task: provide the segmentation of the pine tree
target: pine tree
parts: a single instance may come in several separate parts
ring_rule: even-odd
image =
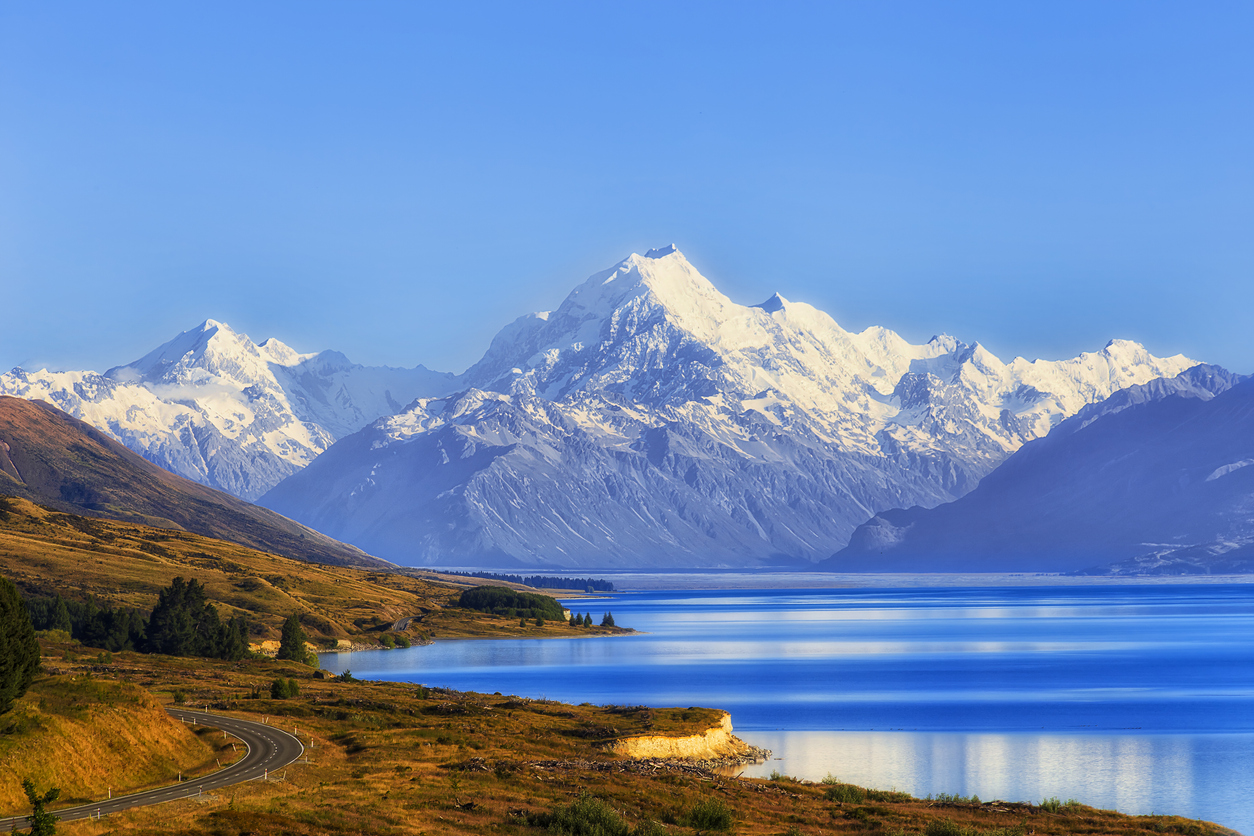
[[[606,612],[603,617],[601,622],[601,626],[606,627],[604,626],[612,627],[616,626],[614,619],[611,612]]]
[[[24,791],[32,808],[32,813],[29,819],[31,836],[54,836],[58,819],[56,815],[46,810],[46,806],[56,800],[60,794],[59,788],[52,788],[42,795],[38,793],[32,781],[27,777],[22,783]]]
[[[194,580],[187,584],[182,577],[176,577],[169,586],[159,592],[159,599],[151,614],[147,631],[147,651],[177,656],[190,655],[197,641],[196,622],[193,612],[197,590],[203,604],[203,588]]]
[[[14,701],[26,692],[40,664],[40,651],[29,614],[15,585],[6,578],[0,577],[0,715],[9,711]]]
[[[299,619],[298,614],[294,612],[284,621],[279,650],[275,658],[295,661],[306,664],[316,664],[316,658],[312,663],[310,659],[311,654],[306,647],[307,638]]]

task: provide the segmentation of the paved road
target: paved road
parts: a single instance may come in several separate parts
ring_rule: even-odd
[[[421,622],[423,619],[423,615],[416,615],[402,618],[393,623],[391,629],[394,631],[401,631],[406,630],[413,621]]]
[[[304,747],[295,736],[271,725],[197,711],[171,707],[166,710],[175,718],[223,730],[243,742],[248,749],[245,757],[225,768],[205,776],[168,786],[79,806],[53,811],[59,819],[68,820],[107,815],[127,809],[196,796],[201,793],[260,778],[297,760],[304,753]],[[0,819],[0,833],[30,826],[25,816]]]

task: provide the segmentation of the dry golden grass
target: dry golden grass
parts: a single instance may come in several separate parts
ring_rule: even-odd
[[[574,635],[575,629],[559,623],[519,626],[518,621],[445,607],[471,584],[437,581],[414,575],[305,563],[190,533],[63,514],[17,498],[8,498],[10,509],[0,523],[0,574],[15,582],[25,593],[53,591],[79,600],[92,595],[102,602],[147,610],[156,603],[158,592],[177,576],[198,579],[223,616],[244,615],[261,628],[252,640],[277,639],[282,621],[292,612],[300,612],[307,631],[315,639],[368,638],[405,616],[417,616],[407,632],[412,638]],[[596,627],[578,631],[578,635],[623,632]]]
[[[40,677],[9,713],[0,718],[0,817],[25,810],[26,799],[20,782],[29,777],[39,788],[60,787],[60,804],[80,803],[106,796],[111,788],[115,795],[169,783],[172,776],[189,776],[216,769],[219,760],[226,765],[238,756],[221,736],[198,734],[169,716],[156,697],[135,685],[80,669],[74,673]]]
[[[161,696],[176,688],[187,692],[189,702],[240,716],[267,716],[270,722],[293,726],[310,746],[308,763],[293,764],[270,783],[252,782],[209,796],[125,813],[105,820],[61,825],[66,834],[134,833],[297,834],[512,834],[536,836],[544,832],[542,814],[574,799],[582,788],[609,804],[632,826],[655,819],[669,832],[686,836],[695,832],[682,822],[699,801],[718,798],[735,812],[737,834],[926,833],[950,823],[949,833],[1020,834],[1205,834],[1229,832],[1209,824],[1172,817],[1132,817],[1080,807],[1051,812],[1031,805],[939,803],[893,795],[846,804],[827,800],[822,785],[789,780],[746,780],[654,763],[639,764],[610,754],[603,745],[616,737],[645,733],[695,734],[718,720],[719,712],[702,709],[650,709],[568,705],[510,697],[429,690],[412,684],[344,682],[320,678],[313,670],[271,660],[231,663],[119,654],[104,676],[123,678]],[[245,698],[254,685],[264,685],[278,676],[299,678],[301,697],[284,701]],[[63,658],[69,647],[48,646],[51,656]]]

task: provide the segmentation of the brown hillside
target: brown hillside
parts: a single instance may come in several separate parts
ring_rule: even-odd
[[[40,676],[26,695],[15,703],[14,710],[0,719],[0,817],[27,812],[28,806],[20,781],[29,777],[41,791],[53,786],[62,790],[56,806],[94,801],[110,790],[116,795],[167,783],[181,773],[185,776],[216,770],[219,759],[228,762],[237,756],[219,734],[207,737],[171,718],[153,695],[131,683],[80,672],[70,675]]]
[[[192,532],[300,560],[327,564],[387,567],[387,563],[264,508],[175,475],[151,463],[94,428],[47,403],[10,397],[0,397],[0,494],[16,495],[66,512]]]
[[[278,639],[281,622],[295,611],[314,639],[346,639],[373,644],[397,620],[413,616],[405,631],[418,640],[437,637],[518,637],[571,636],[573,629],[563,622],[519,625],[517,620],[464,610],[451,605],[468,583],[463,577],[449,583],[409,574],[305,563],[190,533],[66,514],[19,498],[0,497],[0,575],[12,579],[25,594],[59,594],[78,601],[93,597],[102,603],[148,611],[156,603],[159,591],[178,576],[199,580],[223,617],[245,615],[253,628],[253,641]],[[621,628],[579,628],[578,635],[621,633]]]

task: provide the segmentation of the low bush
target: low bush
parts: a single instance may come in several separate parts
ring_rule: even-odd
[[[689,812],[686,818],[687,825],[699,832],[707,832],[711,831],[728,832],[732,829],[734,818],[733,812],[722,800],[715,798],[707,798],[697,803]]]
[[[270,695],[272,699],[285,699],[294,698],[299,696],[299,684],[295,678],[288,679],[277,678],[271,683],[270,690]]]

